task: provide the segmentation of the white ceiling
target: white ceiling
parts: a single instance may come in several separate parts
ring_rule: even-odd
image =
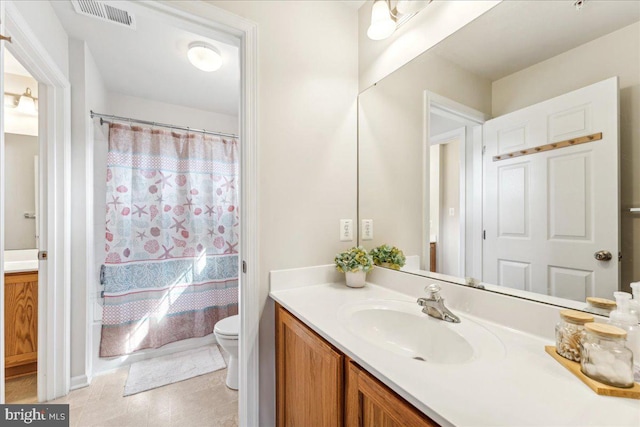
[[[132,96],[230,115],[238,115],[240,90],[239,51],[228,36],[210,33],[207,38],[167,24],[161,16],[134,2],[108,2],[128,11],[135,17],[136,29],[131,29],[76,13],[69,0],[51,2],[58,17],[70,37],[86,40],[108,90]],[[212,73],[202,72],[191,65],[186,57],[188,44],[195,41],[204,41],[217,47],[223,55],[224,64],[222,68]]]
[[[587,0],[581,10],[576,10],[571,0],[557,0],[555,1],[505,1],[437,45],[432,51],[470,71],[494,81],[595,39],[640,20],[640,1]]]

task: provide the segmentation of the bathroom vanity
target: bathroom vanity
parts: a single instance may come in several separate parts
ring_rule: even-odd
[[[16,250],[5,252],[5,274],[4,278],[5,296],[4,305],[2,313],[5,317],[5,377],[9,379],[37,372],[38,304],[38,271],[37,250]]]
[[[276,310],[277,375],[277,426],[296,425],[342,425],[343,421],[346,426],[419,426],[430,427],[438,425],[424,415],[343,353],[321,337],[277,303]],[[318,381],[308,381],[307,372],[313,372]],[[301,400],[307,403],[301,405]]]
[[[26,271],[5,274],[5,306],[3,311],[5,318],[5,375],[7,379],[37,372],[37,335],[38,299],[38,272]]]
[[[471,426],[490,425],[637,426],[640,422],[637,400],[598,396],[545,353],[544,346],[553,344],[553,326],[560,308],[531,301],[512,299],[508,306],[503,295],[380,268],[369,274],[367,285],[361,289],[348,289],[332,265],[302,269],[271,272],[271,297],[276,302],[277,412],[278,425],[362,425]],[[415,299],[424,296],[423,287],[438,282],[449,309],[462,320],[459,324],[448,323],[423,314]]]

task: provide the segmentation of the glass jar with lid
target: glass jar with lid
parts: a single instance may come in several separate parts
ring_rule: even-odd
[[[587,305],[587,311],[597,314],[609,316],[611,312],[616,308],[616,302],[608,299],[595,297],[586,297]]]
[[[557,324],[555,329],[556,341],[556,352],[563,357],[573,361],[580,362],[581,356],[580,342],[584,334],[584,325],[594,321],[593,316],[582,312],[571,310],[562,310],[560,313],[561,321]]]
[[[632,351],[625,346],[626,331],[620,328],[608,324],[590,323],[585,326],[585,334],[581,343],[582,352],[581,371],[589,377],[597,381],[616,387],[628,388],[634,386],[633,367],[633,358]]]

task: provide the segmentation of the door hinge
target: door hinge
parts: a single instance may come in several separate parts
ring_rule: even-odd
[[[618,261],[621,262],[623,257],[622,253],[620,252],[619,251],[618,257]]]
[[[245,261],[242,261],[242,272],[245,273],[247,272],[247,265]]]
[[[483,156],[486,152],[486,146],[487,145],[483,146],[482,150],[482,154]]]
[[[38,259],[41,261],[46,261],[48,258],[48,252],[46,251],[39,251],[38,254]]]
[[[486,240],[486,230],[483,230],[483,240]]]

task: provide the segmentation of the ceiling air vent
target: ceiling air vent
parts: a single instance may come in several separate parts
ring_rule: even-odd
[[[104,1],[94,0],[70,0],[76,12],[80,14],[93,17],[105,21],[130,28],[135,29],[135,21],[133,16],[128,11],[113,6]]]

